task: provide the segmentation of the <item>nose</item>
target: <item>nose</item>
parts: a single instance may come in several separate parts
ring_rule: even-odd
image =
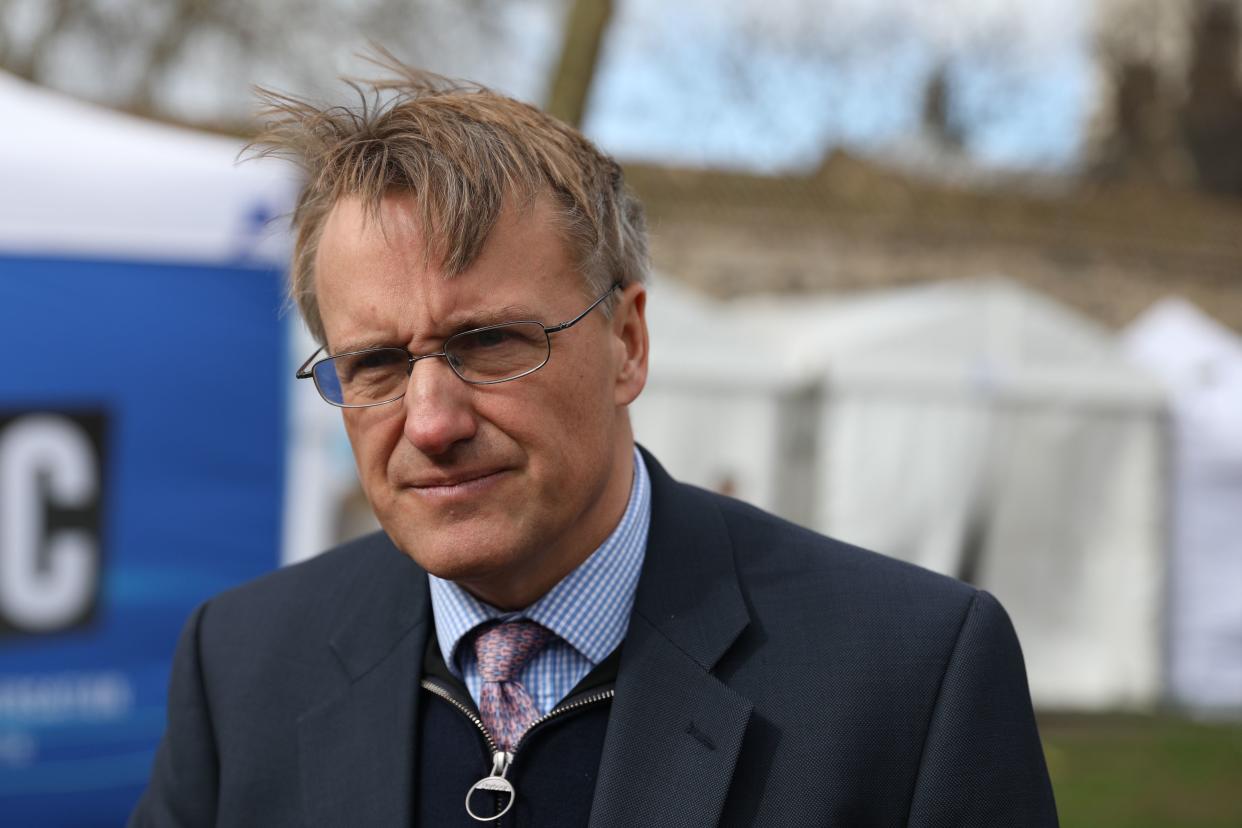
[[[442,456],[459,443],[473,438],[477,430],[477,418],[471,403],[471,387],[457,377],[442,357],[420,360],[414,363],[403,400],[405,417],[404,436],[414,447],[427,456]]]

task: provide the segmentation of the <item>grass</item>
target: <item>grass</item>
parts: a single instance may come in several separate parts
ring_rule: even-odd
[[[1239,828],[1242,824],[1242,724],[1204,724],[1171,716],[1087,715],[1053,714],[1040,716],[1040,726],[1059,811],[1062,828]]]

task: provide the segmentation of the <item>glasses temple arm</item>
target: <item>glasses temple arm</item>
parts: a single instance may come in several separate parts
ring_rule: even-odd
[[[297,370],[295,374],[295,378],[300,379],[312,378],[312,373],[307,369],[315,358],[323,351],[323,347],[321,346],[315,350]]]
[[[544,328],[546,334],[551,334],[564,330],[576,324],[584,318],[593,310],[610,296],[616,290],[621,287],[621,281],[612,283],[611,287],[574,319],[554,326]]]

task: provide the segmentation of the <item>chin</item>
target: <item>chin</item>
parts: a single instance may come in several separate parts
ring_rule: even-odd
[[[492,534],[462,526],[430,532],[388,532],[396,546],[427,572],[440,578],[457,582],[488,579],[515,567],[520,556],[513,554],[522,544],[515,538],[507,541]]]

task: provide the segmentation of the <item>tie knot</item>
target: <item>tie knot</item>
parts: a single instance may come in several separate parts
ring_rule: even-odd
[[[533,621],[521,620],[495,625],[478,634],[474,641],[474,646],[479,674],[483,682],[504,682],[513,681],[527,663],[552,637],[551,631]]]

